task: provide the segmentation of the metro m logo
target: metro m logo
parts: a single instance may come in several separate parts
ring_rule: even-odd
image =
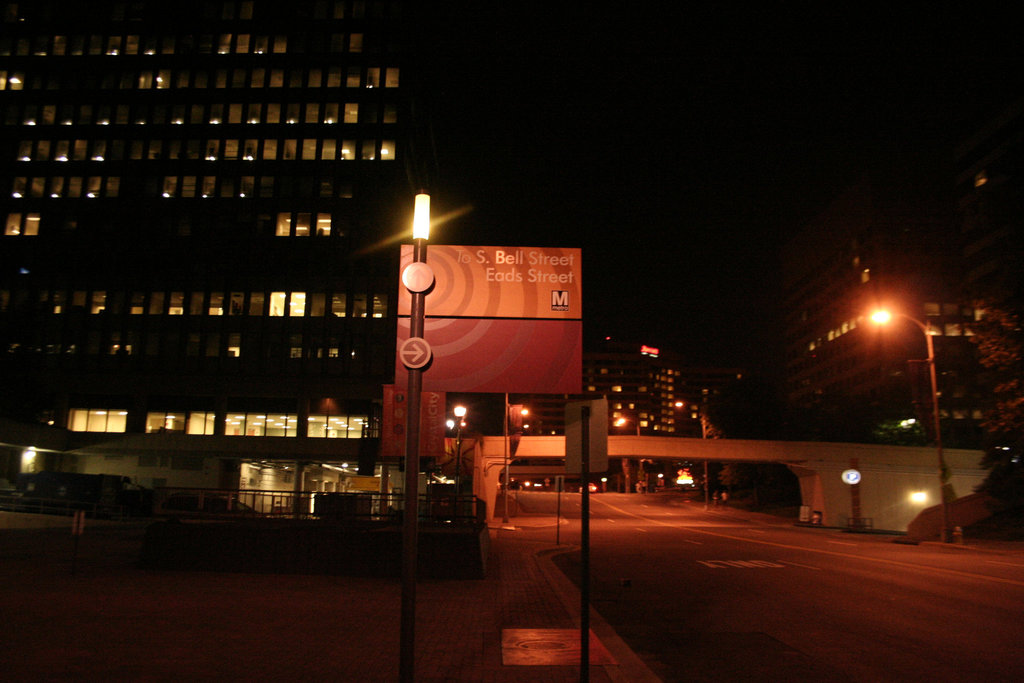
[[[566,290],[551,290],[551,311],[569,311],[569,292]]]

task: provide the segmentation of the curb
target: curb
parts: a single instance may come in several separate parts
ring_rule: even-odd
[[[612,681],[624,683],[659,683],[663,680],[655,675],[601,616],[594,607],[590,605],[590,628],[617,662],[613,665],[601,665]],[[559,570],[552,559],[557,555],[579,550],[579,546],[560,546],[536,551],[534,556],[549,585],[575,623],[579,625],[580,617],[581,599],[579,591],[575,584]]]

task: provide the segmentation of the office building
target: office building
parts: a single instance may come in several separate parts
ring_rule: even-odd
[[[4,221],[0,267],[0,412],[10,425],[47,424],[46,442],[33,452],[7,437],[1,478],[31,469],[116,470],[147,486],[173,485],[340,490],[362,454],[366,472],[379,431],[381,387],[393,379],[398,235],[411,208],[409,122],[398,3],[357,0],[62,1],[5,2],[0,39],[0,215]]]

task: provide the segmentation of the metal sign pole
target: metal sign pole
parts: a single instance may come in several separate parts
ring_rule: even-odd
[[[582,409],[582,419],[581,490],[581,585],[580,644],[580,681],[586,683],[589,679],[589,633],[590,629],[589,606],[590,599],[589,526],[590,432],[590,408],[585,405]]]

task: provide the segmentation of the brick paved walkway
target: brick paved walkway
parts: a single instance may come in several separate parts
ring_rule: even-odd
[[[0,677],[7,681],[124,681],[217,680],[394,681],[398,676],[400,585],[396,580],[316,576],[143,571],[136,567],[144,526],[91,525],[81,539],[72,575],[72,541],[68,529],[0,529]],[[507,666],[502,663],[501,630],[513,628],[575,628],[574,589],[544,555],[554,547],[520,530],[493,529],[488,577],[482,580],[422,581],[417,586],[416,670],[420,681],[578,681],[579,666]],[[599,618],[591,626],[618,664],[590,667],[591,681],[657,680]]]

